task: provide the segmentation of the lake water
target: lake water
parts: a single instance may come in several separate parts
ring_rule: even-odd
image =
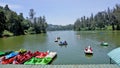
[[[120,47],[120,31],[78,31],[80,32],[74,31],[49,31],[45,34],[27,35],[17,36],[6,38],[0,38],[0,51],[18,50],[21,48],[28,49],[26,50],[31,50],[33,52],[38,50],[41,51],[47,51],[47,50],[51,51],[55,51],[57,52],[57,56],[53,61],[51,64],[109,64],[110,62],[108,55],[107,57],[107,53],[108,53],[115,48]],[[93,56],[87,55],[84,54],[84,48],[88,46],[89,44],[93,48],[93,52],[94,52]],[[66,46],[59,46],[57,42],[55,42],[53,41],[57,38],[55,37],[60,37],[61,39],[59,40],[64,41],[65,39],[68,43],[68,45]],[[102,46],[99,44],[103,41],[108,42],[109,46]]]

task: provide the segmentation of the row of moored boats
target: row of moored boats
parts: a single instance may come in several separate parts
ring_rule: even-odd
[[[51,63],[54,58],[56,57],[57,53],[58,52],[50,52],[48,51],[44,52],[38,51],[34,52],[28,51],[24,49],[20,49],[19,51],[14,51],[4,52],[0,52],[0,64],[47,64]]]

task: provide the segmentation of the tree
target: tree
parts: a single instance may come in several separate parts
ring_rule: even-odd
[[[34,9],[30,9],[29,15],[31,20],[32,19],[33,19],[35,14]]]
[[[9,11],[10,10],[8,6],[9,5],[5,5],[4,9],[7,11]]]
[[[5,19],[6,19],[5,15],[3,11],[0,11],[0,37],[2,37],[2,34],[5,28],[6,23]]]

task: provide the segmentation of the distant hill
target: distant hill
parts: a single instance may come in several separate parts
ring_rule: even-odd
[[[52,31],[65,30],[73,30],[73,24],[65,25],[66,26],[60,25],[58,25],[48,24],[47,31]]]

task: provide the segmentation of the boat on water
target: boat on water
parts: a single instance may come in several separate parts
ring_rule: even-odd
[[[27,51],[23,49],[21,49],[17,51],[12,51],[11,53],[4,56],[0,57],[0,64],[38,64],[45,65],[51,63],[52,60],[53,62],[53,58],[58,54],[55,52],[48,52],[50,51],[43,52],[37,51],[33,53],[31,51]],[[1,55],[6,53],[2,52],[1,51]]]
[[[7,59],[11,58],[19,54],[19,52],[15,51],[12,52],[4,57]]]
[[[0,57],[4,56],[11,53],[12,52],[14,51],[8,51],[6,52],[0,51]]]
[[[45,65],[50,63],[57,54],[56,52],[49,52],[44,58],[40,58],[34,57],[24,63],[25,64],[38,64]]]
[[[93,50],[91,46],[89,46],[85,48],[84,51],[85,54],[89,54],[92,55],[93,54]]]
[[[23,54],[20,54],[14,57],[14,62],[13,60],[12,64],[22,64],[26,61],[32,58],[34,55],[31,51],[29,51]]]
[[[19,52],[16,52],[14,51],[9,54],[5,56],[2,56],[0,59],[1,63],[0,61],[0,64],[11,64],[13,61],[15,56],[19,54]]]
[[[108,46],[108,43],[106,42],[102,42],[101,45],[104,46]]]
[[[34,51],[34,56],[37,58],[43,58],[48,55],[49,52],[47,51],[48,52],[44,52],[36,51],[35,53]]]
[[[53,42],[58,42],[58,39],[57,39]]]
[[[44,63],[44,65],[50,63],[48,62],[52,61],[52,58],[49,57],[45,58],[38,58],[34,57],[32,58],[24,63],[24,64],[28,65],[29,64],[39,64],[43,65]]]
[[[58,42],[60,39],[60,37],[57,37],[54,42]]]
[[[69,44],[65,41],[62,42],[61,40],[59,43],[59,45],[66,45]]]
[[[20,53],[24,53],[28,51],[25,49],[19,49],[18,52]]]
[[[57,52],[51,52],[45,57],[49,57],[53,59],[57,54]]]

